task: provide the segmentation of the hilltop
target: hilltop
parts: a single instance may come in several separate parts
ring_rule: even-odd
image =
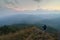
[[[50,40],[57,40],[57,36],[56,31],[54,33],[46,31],[44,35],[44,32],[41,28],[40,26],[40,28],[33,25],[20,24],[16,25],[12,25],[6,26],[6,25],[2,27],[0,27],[0,32],[1,32],[0,36],[0,40],[43,40],[41,39]],[[54,30],[54,29],[53,28],[53,30]],[[50,31],[50,30],[49,29],[49,31]],[[43,36],[44,36],[44,37],[43,38]]]

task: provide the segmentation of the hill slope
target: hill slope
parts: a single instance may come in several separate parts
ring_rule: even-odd
[[[10,34],[0,36],[0,40],[43,40],[41,39],[48,40],[57,40],[57,36],[53,34],[51,34],[47,32],[43,33],[45,32],[40,29],[34,26],[32,27],[25,28],[15,32],[16,33],[8,33]]]

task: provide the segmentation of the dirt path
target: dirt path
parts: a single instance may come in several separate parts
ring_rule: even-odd
[[[27,40],[29,40],[33,34],[33,33],[29,35],[26,39]]]

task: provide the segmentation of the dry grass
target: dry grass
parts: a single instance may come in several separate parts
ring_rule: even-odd
[[[35,27],[31,27],[33,28],[29,28],[21,30],[15,33],[8,33],[10,34],[0,36],[0,40],[42,40],[44,38],[46,40],[56,40],[56,37],[51,36],[50,34],[46,32],[44,35],[45,35],[43,38],[43,34],[44,32],[43,31]]]

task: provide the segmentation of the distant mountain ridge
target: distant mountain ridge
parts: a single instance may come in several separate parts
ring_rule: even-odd
[[[37,23],[42,24],[44,24],[55,27],[55,28],[59,28],[60,24],[60,20],[59,22],[60,18],[60,13],[59,15],[60,11],[54,11],[44,10],[40,9],[42,10],[29,11],[28,10],[17,12],[19,11],[15,11],[7,8],[7,10],[5,7],[4,11],[2,8],[1,10],[3,10],[3,11],[0,11],[0,15],[1,13],[0,18],[0,25],[7,25],[19,23],[24,23],[33,24]]]

